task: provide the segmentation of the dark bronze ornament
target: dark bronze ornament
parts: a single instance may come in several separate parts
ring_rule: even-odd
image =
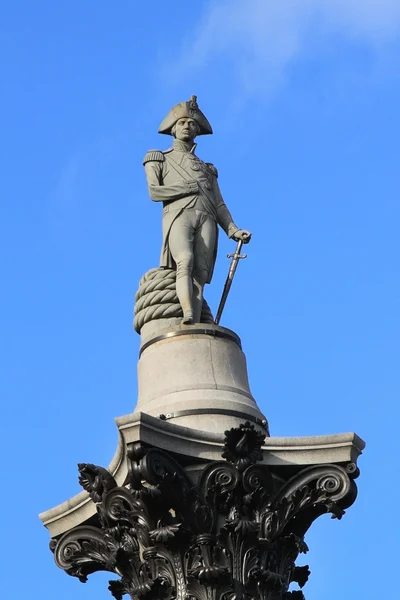
[[[304,536],[313,521],[322,514],[329,512],[339,520],[356,496],[354,477],[359,473],[352,466],[322,465],[304,468],[284,481],[261,464],[264,436],[248,422],[227,432],[222,456],[225,460],[208,462],[194,483],[181,464],[166,452],[137,443],[128,447],[129,479],[125,487],[120,487],[106,470],[91,464],[79,464],[79,481],[97,507],[96,521],[72,529],[50,544],[58,566],[84,583],[91,573],[101,570],[116,574],[119,578],[110,582],[109,588],[115,600],[121,600],[126,594],[133,600],[303,600],[304,596],[301,590],[288,591],[292,583],[301,588],[307,583],[310,572],[308,566],[295,566],[298,556],[308,551]]]

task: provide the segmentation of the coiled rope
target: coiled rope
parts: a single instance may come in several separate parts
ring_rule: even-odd
[[[182,310],[176,292],[176,271],[172,269],[156,268],[147,272],[141,279],[139,283],[139,288],[135,297],[134,320],[134,330],[139,333],[144,324],[157,319],[179,317],[183,316]],[[214,320],[210,309],[206,301],[203,300],[201,319],[202,323],[214,324]]]

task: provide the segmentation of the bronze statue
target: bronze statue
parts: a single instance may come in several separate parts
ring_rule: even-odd
[[[163,211],[162,222],[163,238],[160,267],[176,269],[176,292],[183,311],[183,323],[188,324],[200,322],[204,285],[211,282],[217,252],[218,224],[230,238],[247,243],[251,240],[251,233],[237,227],[222,197],[217,180],[218,176],[217,169],[210,163],[205,163],[195,155],[196,145],[194,141],[197,136],[213,133],[210,123],[199,109],[195,95],[189,101],[180,103],[173,107],[160,126],[159,133],[171,135],[175,138],[172,147],[164,151],[150,150],[143,160],[150,197],[154,202],[163,202]]]

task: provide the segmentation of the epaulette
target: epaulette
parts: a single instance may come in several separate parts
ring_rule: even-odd
[[[216,167],[211,163],[206,163],[207,166],[214,176],[218,178],[218,171]]]
[[[147,162],[154,161],[163,162],[165,159],[164,155],[161,151],[155,150],[149,150],[145,156],[143,160],[143,164],[144,166]]]

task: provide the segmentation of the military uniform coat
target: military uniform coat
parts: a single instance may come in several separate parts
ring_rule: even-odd
[[[163,152],[155,150],[149,151],[144,158],[144,164],[150,198],[156,202],[163,202],[162,224],[163,236],[160,267],[177,268],[174,261],[169,248],[169,235],[172,225],[185,209],[193,209],[205,212],[214,218],[216,226],[216,241],[213,256],[209,259],[210,264],[207,282],[211,282],[217,250],[217,236],[218,224],[230,238],[239,229],[234,223],[222,197],[217,180],[218,176],[217,169],[210,163],[204,163],[193,152],[189,151],[188,146],[185,142],[175,140],[172,148]]]

